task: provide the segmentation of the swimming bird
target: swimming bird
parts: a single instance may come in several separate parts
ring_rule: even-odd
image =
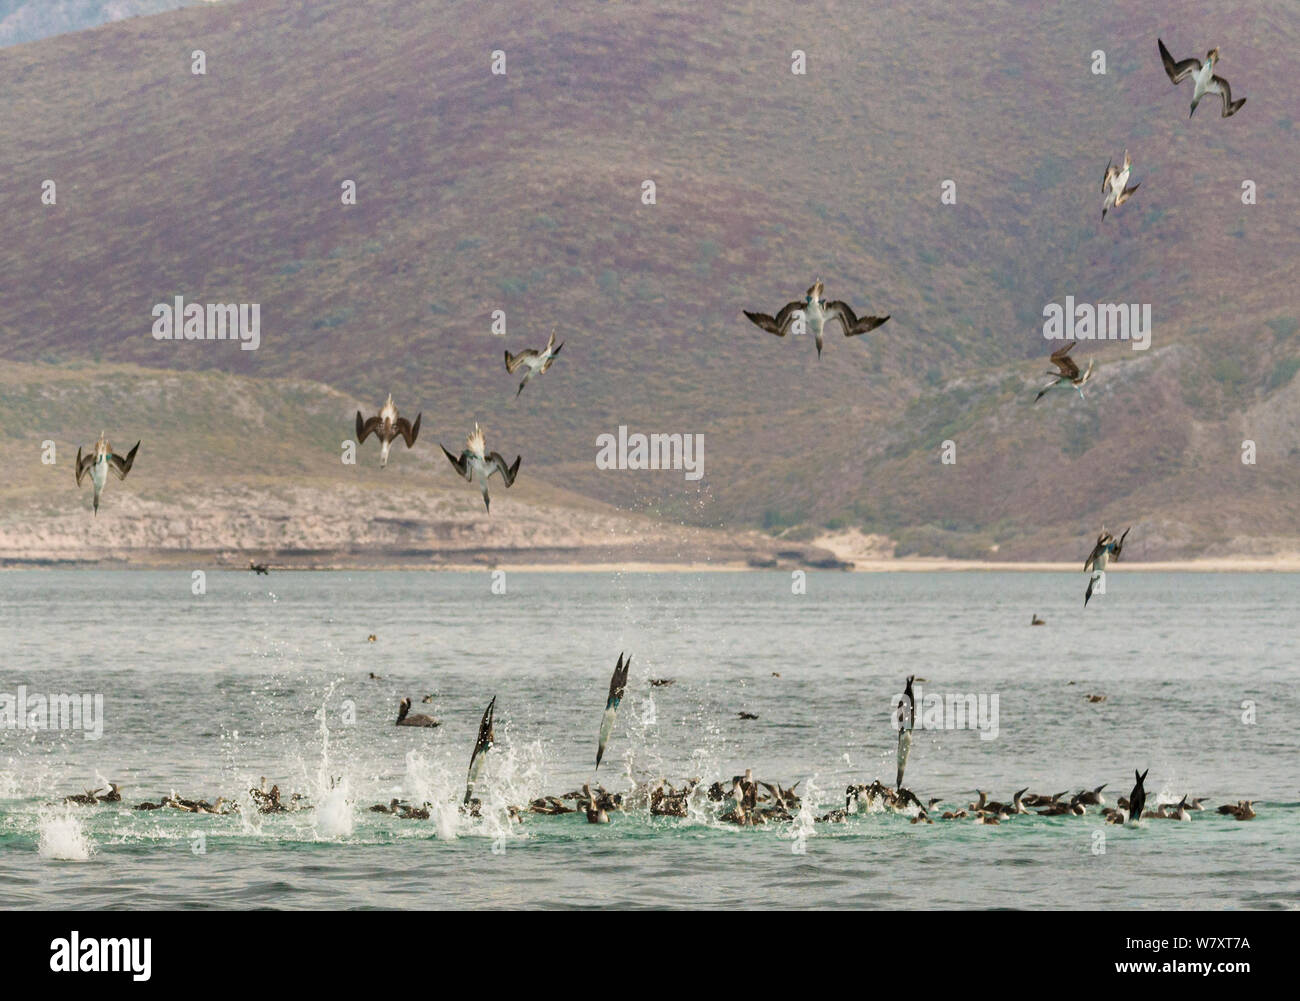
[[[1094,585],[1105,570],[1111,560],[1118,561],[1122,553],[1124,541],[1132,526],[1127,527],[1117,541],[1103,526],[1093,550],[1085,562],[1084,572],[1092,573],[1085,594],[1085,608],[1093,593]]]
[[[1141,182],[1126,188],[1127,183],[1130,178],[1132,162],[1127,150],[1125,149],[1122,168],[1113,166],[1113,162],[1109,162],[1103,177],[1102,191],[1105,196],[1102,211],[1103,220],[1111,207],[1117,208],[1125,203],[1139,187]]]
[[[1140,774],[1135,770],[1136,783],[1128,798],[1129,808],[1129,818],[1135,821],[1143,816],[1143,808],[1146,798],[1146,792],[1144,788],[1144,781],[1150,769]]]
[[[1046,624],[1046,620],[1039,617],[1036,613],[1031,613],[1031,625],[1036,626]]]
[[[1180,821],[1190,821],[1190,816],[1187,809],[1188,805],[1188,801],[1185,795],[1180,802],[1173,808],[1174,812],[1168,815],[1168,819],[1172,819]]]
[[[1087,693],[1085,697],[1091,703],[1096,704],[1103,703],[1108,699],[1106,694]]]
[[[494,472],[499,472],[508,488],[514,483],[521,461],[522,456],[517,456],[512,466],[497,452],[485,453],[485,438],[482,430],[476,422],[473,432],[467,437],[466,446],[457,459],[444,446],[440,446],[448,460],[462,477],[470,483],[476,474],[486,509],[490,512],[490,500],[487,481]]]
[[[599,768],[608,740],[613,728],[617,711],[625,691],[630,660],[630,655],[625,664],[623,653],[621,652],[611,678],[606,705],[600,728],[595,770]]]
[[[403,697],[399,704],[399,713],[395,725],[400,726],[431,728],[439,726],[441,721],[427,715],[421,714],[410,715],[411,701],[410,697]]]
[[[85,475],[89,472],[93,488],[92,506],[96,517],[108,470],[112,470],[119,480],[123,480],[130,471],[140,444],[139,440],[125,457],[114,453],[102,430],[92,453],[83,456],[80,446],[76,457],[75,476],[76,482],[79,487]]]
[[[555,342],[555,328],[551,332],[545,349],[540,352],[533,349],[525,349],[517,354],[512,355],[507,349],[504,353],[507,371],[513,374],[522,366],[526,366],[529,370],[520,383],[516,393],[516,399],[533,376],[547,372],[563,346],[563,341],[557,346]]]
[[[1204,63],[1194,57],[1179,61],[1174,60],[1162,40],[1158,39],[1159,50],[1165,70],[1172,83],[1176,85],[1190,76],[1195,82],[1189,118],[1193,115],[1199,102],[1207,93],[1220,96],[1222,102],[1221,117],[1226,118],[1236,113],[1246,103],[1246,97],[1233,102],[1230,88],[1227,80],[1214,74],[1214,70],[1220,59],[1220,52],[1217,46],[1208,51]]]
[[[418,414],[414,424],[399,415],[390,392],[378,415],[363,420],[361,411],[356,411],[355,426],[358,447],[370,434],[375,434],[381,442],[381,468],[386,467],[391,445],[400,436],[408,448],[413,447],[418,436],[422,414]]]
[[[260,564],[250,560],[249,565],[249,570],[259,575],[269,575],[269,565],[264,563]]]
[[[486,754],[494,744],[494,717],[495,695],[485,710],[481,721],[475,746],[472,753],[468,772],[466,793],[464,799],[464,806],[469,804],[473,788],[481,772]]]
[[[609,816],[601,799],[593,796],[589,785],[583,785],[583,791],[586,797],[585,814],[589,823],[598,824],[609,824]]]
[[[828,302],[821,297],[825,288],[819,277],[807,291],[803,299],[790,302],[783,306],[775,316],[743,310],[745,316],[762,329],[777,336],[785,337],[796,321],[801,318],[814,334],[817,352],[819,359],[823,349],[824,326],[831,318],[839,321],[847,338],[868,332],[885,323],[891,315],[858,317],[846,303],[836,300]]]
[[[739,711],[737,714],[738,718],[744,720],[755,720],[759,719],[758,714],[746,711]]]
[[[1102,791],[1108,784],[1103,784],[1093,789],[1081,792],[1077,795],[1076,799],[1081,803],[1088,805],[1102,805],[1106,801],[1102,795]]]
[[[900,700],[896,708],[899,721],[899,731],[897,740],[896,757],[897,772],[895,787],[901,789],[905,767],[909,756],[915,719],[915,700],[913,690],[914,674],[906,679],[904,698]]]
[[[675,679],[669,678],[653,678],[649,680],[649,684],[654,687],[664,687],[669,686],[675,683]]]
[[[1051,354],[1049,360],[1058,370],[1058,374],[1048,370],[1047,374],[1055,376],[1055,381],[1042,388],[1035,398],[1035,402],[1050,391],[1057,388],[1075,388],[1081,399],[1085,398],[1081,387],[1089,381],[1094,369],[1096,359],[1090,359],[1086,371],[1081,373],[1075,361],[1067,356],[1077,342],[1071,340]]]

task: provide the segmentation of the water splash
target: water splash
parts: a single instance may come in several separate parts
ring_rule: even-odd
[[[77,861],[88,861],[94,851],[94,843],[85,833],[80,822],[73,813],[72,808],[66,808],[62,814],[42,814],[40,818],[40,832],[37,851],[43,858]]]
[[[351,837],[355,824],[355,818],[349,780],[346,775],[335,776],[331,774],[329,751],[328,703],[341,678],[328,686],[322,704],[316,714],[321,742],[321,751],[315,778],[312,798],[315,805],[314,826],[318,835],[325,838]]]

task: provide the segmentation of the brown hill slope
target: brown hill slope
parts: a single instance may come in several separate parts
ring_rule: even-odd
[[[1200,544],[1251,547],[1238,537],[1300,536],[1293,437],[1300,315],[1293,73],[1300,13],[1288,2],[1228,2],[1198,14],[1177,5],[1058,5],[1027,17],[1021,5],[914,4],[886,13],[855,4],[557,4],[509,17],[507,3],[250,1],[117,24],[0,53],[3,135],[0,353],[11,359],[91,359],[313,379],[376,401],[388,390],[426,411],[427,431],[458,442],[473,419],[520,445],[534,475],[614,504],[705,526],[862,524],[918,551],[1059,557],[1105,520],[1143,523],[1148,557],[1185,555]],[[1155,327],[1150,353],[1109,348],[1089,399],[1030,402],[1041,366],[1043,305],[1069,294],[1081,301],[1151,303]],[[774,309],[821,274],[831,296],[894,315],[883,329],[850,342],[834,334],[820,363],[810,344],[763,335],[740,317],[740,307]],[[261,349],[150,338],[151,306],[180,293],[190,301],[262,303]],[[619,427],[706,435],[706,477],[696,485],[674,473],[598,471],[594,438]],[[1224,73],[1251,103],[1226,122],[1208,106],[1187,121],[1188,89],[1169,86],[1154,47],[1159,33],[1179,54],[1222,45]],[[500,350],[540,344],[553,323],[567,342],[559,363],[516,401]],[[1101,224],[1097,188],[1105,160],[1129,147],[1142,191]],[[1259,439],[1259,466],[1232,465],[1244,436]],[[45,177],[59,181],[56,208],[36,199]],[[191,49],[207,52],[208,76],[189,75]],[[792,48],[807,50],[809,75],[790,74]],[[1108,51],[1108,75],[1088,72],[1092,49]],[[943,439],[958,443],[957,466],[938,464]],[[359,205],[340,205],[342,180],[357,181]],[[1259,184],[1259,205],[1241,205],[1242,179]],[[505,339],[488,332],[496,308],[510,318]],[[939,185],[956,180],[958,204],[940,205]],[[640,204],[642,180],[657,182],[657,205]],[[495,49],[507,52],[507,76],[488,72]]]

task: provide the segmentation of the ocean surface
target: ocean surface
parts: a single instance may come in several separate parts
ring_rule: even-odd
[[[799,595],[789,573],[506,573],[493,594],[491,572],[207,573],[203,595],[184,571],[19,571],[0,573],[0,701],[62,693],[102,697],[102,730],[0,728],[0,908],[107,908],[1295,908],[1300,897],[1300,631],[1296,627],[1300,575],[1123,572],[1083,610],[1083,573],[810,573]],[[1104,825],[1096,807],[1081,817],[1016,816],[996,827],[872,812],[832,825],[814,818],[843,803],[848,782],[894,781],[893,706],[909,673],[919,676],[920,713],[904,784],[945,810],[968,805],[980,788],[1002,802],[1023,786],[1044,794],[1105,784],[1109,806],[1149,767],[1148,804],[1202,796],[1210,807],[1187,823],[1152,819],[1127,828]],[[598,779],[613,792],[656,778],[722,780],[752,768],[757,778],[798,785],[806,804],[795,822],[742,830],[718,820],[719,805],[704,801],[686,820],[615,811],[608,826],[589,825],[582,813],[509,822],[506,808],[590,782],[610,674],[621,651],[632,656],[630,679]],[[478,786],[483,816],[458,813],[480,715],[495,695],[497,740]],[[222,816],[130,808],[174,792],[184,798],[243,802],[242,814]],[[255,813],[247,791],[265,778],[303,808],[274,816]],[[430,820],[405,820],[368,810],[395,797],[430,805]],[[394,727],[400,697],[443,721],[436,730]],[[120,783],[123,803],[67,807],[63,797]],[[1241,823],[1212,809],[1242,799],[1255,800],[1258,819]],[[973,697],[984,714],[955,722],[948,696]]]

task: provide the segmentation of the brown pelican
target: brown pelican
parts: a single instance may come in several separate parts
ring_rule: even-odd
[[[1047,374],[1055,376],[1055,381],[1039,391],[1034,402],[1052,390],[1058,388],[1075,388],[1081,399],[1085,398],[1081,387],[1089,381],[1094,369],[1096,359],[1090,359],[1087,370],[1081,373],[1075,361],[1068,356],[1077,342],[1070,341],[1052,353],[1049,360],[1058,369],[1058,373],[1054,373],[1049,370]]]
[[[1246,97],[1233,102],[1228,81],[1214,74],[1214,70],[1220,59],[1220,54],[1217,46],[1208,51],[1204,63],[1194,57],[1179,61],[1174,60],[1162,41],[1158,39],[1159,50],[1165,70],[1172,83],[1176,85],[1189,76],[1193,78],[1194,88],[1189,118],[1193,115],[1200,100],[1208,93],[1220,96],[1222,102],[1221,117],[1226,118],[1236,113],[1246,103]]]
[[[92,453],[84,456],[79,446],[75,469],[76,484],[80,486],[85,475],[89,472],[93,488],[92,503],[94,514],[97,515],[101,495],[106,483],[107,472],[110,468],[119,480],[123,480],[130,471],[140,444],[139,440],[125,457],[114,453],[105,436],[102,430]]]
[[[744,310],[744,315],[761,329],[784,338],[797,318],[801,317],[814,334],[817,352],[819,359],[823,349],[824,326],[831,318],[839,321],[846,337],[856,336],[867,332],[885,323],[891,316],[868,316],[859,318],[848,304],[838,300],[828,302],[821,297],[824,290],[823,282],[819,278],[807,291],[803,299],[790,302],[781,308],[775,317],[765,314]]]
[[[413,447],[418,436],[422,414],[418,414],[414,424],[399,415],[390,392],[378,415],[363,420],[361,412],[356,412],[355,425],[358,447],[370,434],[375,434],[381,442],[381,468],[386,467],[391,445],[400,435],[408,448]]]
[[[513,465],[507,465],[506,460],[497,452],[485,453],[485,438],[482,430],[476,422],[473,432],[467,438],[466,445],[457,459],[440,444],[447,459],[464,479],[471,483],[476,475],[486,508],[490,513],[490,500],[488,490],[488,481],[493,472],[499,472],[508,488],[514,483],[521,461],[521,456],[517,456]]]
[[[563,342],[557,346],[555,342],[555,331],[553,327],[545,349],[540,352],[533,349],[527,349],[513,355],[507,349],[504,353],[506,369],[513,375],[521,366],[526,366],[529,370],[519,385],[516,394],[517,398],[522,390],[533,377],[548,371],[563,346]]]
[[[439,726],[440,721],[427,715],[421,714],[410,715],[411,701],[410,697],[404,697],[400,700],[398,717],[395,725],[400,726],[431,728]]]

